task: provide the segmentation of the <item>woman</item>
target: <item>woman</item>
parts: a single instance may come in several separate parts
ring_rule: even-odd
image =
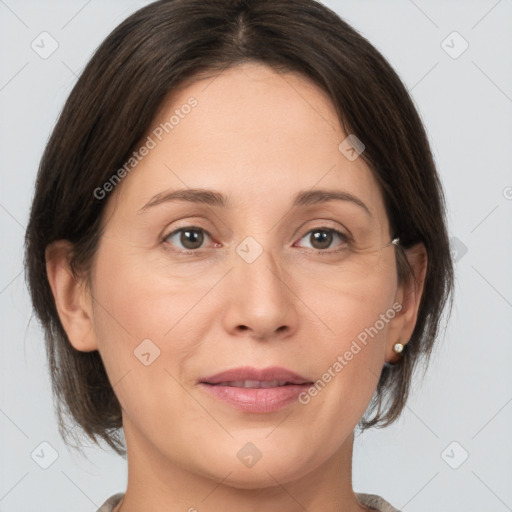
[[[170,0],[151,3],[128,18],[100,45],[70,95],[42,157],[26,240],[26,266],[34,307],[45,330],[54,392],[58,398],[60,427],[69,415],[93,441],[104,440],[120,454],[124,453],[123,430],[128,458],[128,487],[104,502],[101,512],[256,510],[397,511],[384,498],[352,490],[352,452],[355,427],[387,426],[398,418],[406,402],[413,370],[421,359],[428,361],[454,283],[445,219],[443,194],[423,125],[402,81],[372,45],[330,10],[313,0]]]

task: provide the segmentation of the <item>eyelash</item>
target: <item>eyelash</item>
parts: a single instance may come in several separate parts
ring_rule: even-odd
[[[316,232],[324,232],[333,233],[339,236],[346,245],[352,241],[350,236],[334,228],[322,227],[310,229],[299,239],[301,240],[309,234]],[[204,229],[197,226],[184,226],[186,227],[179,228],[167,234],[162,238],[162,242],[170,247],[172,244],[165,241],[171,236],[187,230],[192,231],[197,231],[205,233],[211,238],[213,237]],[[201,255],[206,249],[200,249],[170,249],[173,251],[185,255]],[[333,250],[329,250],[306,248],[313,252],[322,255],[331,255],[346,249],[344,245],[342,247]]]

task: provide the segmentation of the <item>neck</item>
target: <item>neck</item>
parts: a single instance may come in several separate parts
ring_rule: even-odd
[[[339,450],[329,459],[309,472],[306,468],[299,477],[280,481],[271,475],[272,471],[267,471],[268,477],[265,484],[256,488],[242,488],[230,484],[230,474],[220,475],[203,474],[177,464],[162,454],[127,421],[124,427],[128,458],[128,483],[125,496],[114,512],[138,512],[145,510],[172,512],[211,512],[221,510],[225,512],[254,512],[262,510],[269,512],[297,512],[297,510],[322,510],[326,512],[360,512],[368,509],[358,502],[352,488],[352,471],[353,433],[349,436]]]

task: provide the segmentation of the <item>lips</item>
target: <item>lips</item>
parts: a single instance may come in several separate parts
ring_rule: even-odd
[[[263,369],[258,369],[250,367],[242,367],[216,374],[200,380],[198,385],[211,397],[244,412],[253,413],[267,413],[274,412],[286,406],[294,403],[298,404],[298,396],[313,383],[305,377],[281,367],[274,367]]]
[[[257,388],[266,388],[283,386],[289,384],[299,384],[297,385],[312,383],[308,379],[284,368],[278,367],[271,367],[263,369],[258,369],[250,367],[241,367],[234,369],[225,371],[200,380],[200,382],[213,385],[228,385],[234,387]]]
[[[241,381],[230,381],[214,384],[211,385],[222,386],[228,386],[242,388],[251,388],[253,389],[278,387],[291,384],[290,382],[277,380],[268,381],[254,380],[243,380]]]

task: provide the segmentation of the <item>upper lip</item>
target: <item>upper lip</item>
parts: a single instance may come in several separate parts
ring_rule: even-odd
[[[300,375],[285,368],[275,366],[261,369],[246,366],[227,370],[210,376],[200,380],[201,383],[216,384],[226,382],[246,381],[246,380],[263,382],[268,381],[284,381],[291,384],[304,384],[311,383],[310,380]]]

